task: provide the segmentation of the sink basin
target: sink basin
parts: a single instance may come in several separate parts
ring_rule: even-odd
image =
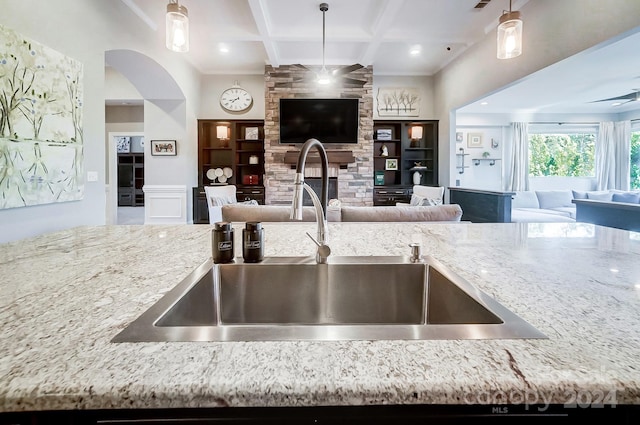
[[[430,256],[420,263],[413,263],[404,257],[334,257],[327,264],[317,265],[312,259],[295,257],[271,257],[258,264],[239,263],[214,265],[209,259],[113,339],[113,342],[172,341],[319,340],[441,339],[546,338],[543,334],[493,299],[448,270]]]

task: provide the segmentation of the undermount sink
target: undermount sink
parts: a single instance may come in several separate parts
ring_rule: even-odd
[[[114,338],[112,342],[176,341],[332,340],[368,340],[546,338],[543,334],[492,298],[477,289],[429,256],[421,263],[411,263],[407,257],[335,257],[329,257],[329,264],[317,264],[312,259],[299,257],[270,257],[259,263],[213,264],[209,259]]]

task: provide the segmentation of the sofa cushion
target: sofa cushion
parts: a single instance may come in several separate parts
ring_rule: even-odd
[[[547,210],[543,210],[546,211],[553,211],[554,213],[558,213],[574,219],[576,218],[576,209],[575,205],[571,207],[560,207]]]
[[[587,192],[587,199],[603,201],[611,201],[612,199],[612,193],[608,191],[590,191],[592,192]]]
[[[544,209],[548,209],[562,207],[572,207],[573,194],[571,190],[545,190],[543,191],[537,191],[535,192],[539,202],[540,208]]]
[[[626,192],[622,193],[613,193],[611,201],[615,202],[636,203],[634,204],[640,203],[640,193],[636,192]]]
[[[538,223],[541,222],[575,222],[575,220],[565,215],[558,213],[559,212],[554,213],[550,210],[530,209],[524,208],[522,209],[516,209],[512,210],[511,217],[512,222]]]
[[[538,199],[535,192],[529,191],[516,191],[512,201],[512,208],[538,208],[540,207]]]
[[[374,206],[370,207],[356,206],[343,206],[341,210],[341,218],[343,222],[392,222],[445,221],[460,221],[462,216],[462,208],[457,204],[444,204],[446,205],[428,206]]]

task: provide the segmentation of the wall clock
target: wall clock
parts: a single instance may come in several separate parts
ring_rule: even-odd
[[[236,84],[233,86],[223,91],[220,97],[220,106],[224,109],[231,112],[242,112],[247,110],[252,106],[253,99],[250,93]]]

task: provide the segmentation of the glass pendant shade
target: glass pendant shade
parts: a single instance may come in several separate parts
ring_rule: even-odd
[[[520,13],[516,11],[503,14],[499,20],[499,25],[497,31],[497,59],[507,59],[519,56],[522,52],[522,39],[523,23],[520,17]]]
[[[177,52],[189,52],[189,25],[188,12],[186,7],[180,5],[176,2],[167,4],[166,23],[166,47],[171,50]]]

